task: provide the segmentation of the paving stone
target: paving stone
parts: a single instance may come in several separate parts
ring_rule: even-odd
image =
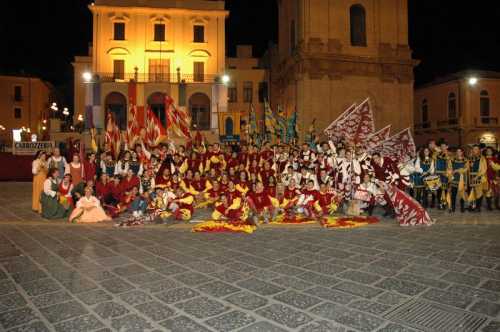
[[[397,324],[391,323],[377,331],[378,332],[417,332],[414,330]]]
[[[19,309],[0,313],[0,325],[5,329],[11,328],[32,322],[39,319],[35,312],[30,308],[23,308]]]
[[[442,269],[454,271],[458,272],[462,272],[466,271],[469,267],[468,265],[460,264],[447,261],[437,261],[439,262],[435,263],[435,266],[440,268]]]
[[[360,282],[358,283],[366,284],[370,284],[375,282],[381,279],[381,277],[376,275],[358,271],[352,270],[350,270],[339,274],[337,277],[351,281]]]
[[[410,265],[404,269],[404,272],[408,274],[415,275],[420,275],[432,278],[437,278],[445,273],[445,270],[435,267],[423,265]]]
[[[379,259],[380,259],[380,257],[369,255],[365,255],[361,254],[359,255],[353,256],[349,258],[351,261],[364,264],[371,263]]]
[[[311,260],[312,259],[299,256],[290,256],[290,257],[283,259],[280,260],[279,263],[291,265],[297,267],[304,267],[311,264]]]
[[[139,265],[135,264],[131,264],[129,265],[128,265],[117,267],[112,270],[113,272],[114,273],[120,276],[130,276],[138,274],[142,274],[150,271]]]
[[[499,280],[500,282],[500,271],[496,271],[482,268],[471,268],[467,273],[468,275],[472,275],[484,278]]]
[[[349,307],[355,309],[379,316],[391,309],[391,306],[386,305],[371,301],[362,299],[363,300],[359,300],[352,302],[349,306]]]
[[[92,305],[103,302],[109,301],[113,299],[113,297],[104,291],[99,289],[88,292],[78,294],[77,297],[83,302],[88,305]]]
[[[299,331],[302,332],[345,332],[346,328],[336,324],[336,323],[323,320],[319,320],[321,321],[315,321],[307,325],[302,327]]]
[[[307,272],[305,273],[297,276],[297,278],[299,278],[305,281],[313,283],[324,286],[329,287],[333,286],[341,282],[341,280],[325,275],[313,272]]]
[[[119,296],[120,299],[128,304],[133,306],[139,304],[140,304],[151,301],[153,298],[148,294],[144,292],[137,290],[133,290],[133,291],[121,294]]]
[[[166,277],[164,279],[158,282],[156,282],[148,284],[141,285],[140,288],[147,291],[151,293],[156,293],[161,292],[182,286],[183,285],[176,281]]]
[[[383,267],[378,266],[374,265],[368,265],[360,269],[360,271],[367,272],[367,273],[376,274],[385,277],[391,277],[398,273],[396,272],[398,271],[383,268]]]
[[[212,300],[206,297],[197,297],[199,298],[194,298],[187,301],[175,304],[176,307],[183,310],[187,313],[193,316],[201,319],[210,317],[218,315],[230,309],[218,301]]]
[[[203,261],[197,261],[187,264],[186,267],[187,267],[198,272],[205,273],[211,273],[222,270],[223,268],[222,266],[214,263]]]
[[[272,280],[273,283],[279,285],[283,287],[292,288],[298,290],[304,290],[310,288],[314,285],[303,280],[293,277],[282,276],[282,277],[277,278]]]
[[[62,266],[57,266],[57,269],[51,269],[50,272],[53,278],[61,282],[61,281],[70,280],[77,278],[81,278],[83,276],[78,271],[70,269],[62,268],[60,267]]]
[[[212,281],[212,279],[203,274],[195,272],[189,272],[185,273],[176,275],[175,279],[189,286],[195,286]]]
[[[181,266],[173,264],[169,264],[163,266],[155,267],[155,271],[168,276],[183,273],[187,272],[189,270]]]
[[[274,296],[273,298],[286,304],[296,307],[300,309],[306,309],[311,307],[323,301],[315,297],[310,296],[294,291],[287,291]]]
[[[248,278],[248,276],[238,272],[230,270],[223,270],[223,271],[212,273],[209,275],[212,277],[222,280],[226,282],[231,282],[231,283]]]
[[[312,288],[307,290],[306,293],[323,299],[326,300],[343,304],[347,304],[348,303],[354,299],[358,298],[352,295],[339,291],[317,286],[319,287]]]
[[[199,290],[215,297],[222,297],[239,291],[242,290],[238,288],[226,283],[219,281],[216,281],[208,283],[202,285],[197,288]]]
[[[455,272],[449,272],[444,275],[440,278],[443,280],[460,284],[464,284],[470,286],[477,286],[480,282],[480,278],[475,276],[471,276],[466,274]]]
[[[391,306],[398,305],[408,300],[408,297],[404,296],[400,294],[389,292],[385,292],[377,297],[376,301],[380,303],[385,304]]]
[[[34,270],[30,271],[20,272],[12,274],[12,278],[18,283],[26,283],[40,279],[46,278],[48,276],[47,275],[44,271],[40,270]]]
[[[144,331],[153,328],[151,324],[145,319],[141,317],[136,314],[132,314],[121,317],[113,319],[111,324],[114,329],[118,331],[123,332]]]
[[[133,262],[129,259],[125,257],[121,256],[111,256],[113,257],[109,257],[96,259],[96,262],[104,267],[108,268],[113,267],[129,264]]]
[[[381,281],[375,285],[375,286],[391,291],[395,291],[405,295],[414,296],[422,292],[428,288],[428,287],[411,282],[395,278],[388,278]]]
[[[239,332],[285,332],[289,331],[265,321],[261,322],[259,322],[249,325],[249,326],[239,330]]]
[[[98,286],[93,282],[89,279],[85,278],[74,278],[76,279],[62,281],[63,286],[69,291],[74,294],[85,292],[96,289]]]
[[[449,286],[448,282],[444,282],[439,280],[433,279],[423,276],[405,273],[403,273],[399,275],[398,274],[397,279],[413,282],[432,287],[437,288],[443,289]]]
[[[58,291],[60,292],[50,293],[45,294],[32,298],[31,300],[36,307],[41,308],[50,306],[56,304],[73,300],[73,298],[68,292],[64,291]]]
[[[213,328],[218,331],[233,331],[240,328],[250,324],[256,321],[255,318],[243,312],[239,311],[233,311],[224,314],[220,316],[206,320],[205,323]]]
[[[244,280],[237,283],[237,286],[250,290],[260,295],[267,296],[275,294],[280,292],[284,290],[284,288],[268,283],[258,279],[252,278],[250,279]]]
[[[343,267],[347,269],[360,269],[365,264],[361,264],[353,261],[335,258],[330,260],[329,259],[328,263],[333,265]]]
[[[259,269],[248,274],[252,277],[263,280],[268,281],[272,279],[274,279],[282,275],[279,275],[281,274],[269,270],[263,269]]]
[[[101,269],[97,269],[99,270],[86,270],[82,271],[82,274],[95,281],[101,281],[114,278],[117,277],[116,275],[111,272],[107,270]]]
[[[253,294],[249,292],[244,291],[239,293],[228,296],[224,300],[233,304],[241,308],[249,310],[254,310],[262,307],[268,304],[268,299]]]
[[[307,271],[302,269],[288,265],[284,264],[280,265],[277,265],[270,268],[270,270],[288,276],[296,276],[302,274]]]
[[[469,309],[472,311],[476,312],[493,317],[495,317],[499,316],[500,312],[500,304],[495,303],[483,300],[479,300],[479,301],[473,304]]]
[[[475,298],[479,298],[495,302],[500,300],[500,294],[483,290],[483,289],[474,288],[462,285],[451,285],[447,290],[447,291],[463,295],[469,296]]]
[[[309,322],[313,319],[308,315],[300,311],[295,310],[289,307],[279,304],[272,304],[268,306],[260,309],[255,312],[266,318],[274,321],[280,324],[290,328],[296,328]]]
[[[98,319],[91,315],[86,315],[88,316],[83,316],[57,324],[55,327],[56,331],[61,332],[71,331],[72,332],[82,332],[93,331],[100,328],[104,327],[104,324],[99,321]]]
[[[45,324],[40,321],[37,321],[24,325],[11,329],[9,329],[9,332],[49,332],[50,330],[45,325]]]
[[[333,320],[341,324],[366,332],[373,331],[385,323],[385,321],[377,317],[350,309],[345,308],[339,305],[331,303],[323,303],[313,308],[311,312],[326,319]]]
[[[154,321],[159,321],[167,319],[175,315],[175,311],[166,305],[156,301],[146,303],[135,306],[137,310]]]
[[[302,267],[304,269],[320,273],[325,274],[330,276],[331,275],[337,274],[347,270],[347,268],[341,266],[329,264],[322,262],[321,262],[310,264]]]
[[[27,303],[20,293],[14,293],[4,296],[0,296],[0,312],[9,311],[17,308],[24,307]]]
[[[245,273],[249,273],[258,269],[257,267],[239,262],[236,262],[232,263],[225,265],[226,268],[239,272]]]
[[[403,262],[386,259],[382,259],[380,260],[375,262],[370,265],[374,266],[378,266],[387,269],[392,270],[396,270],[398,271],[408,266],[408,264]]]
[[[93,309],[97,315],[104,319],[108,319],[117,317],[122,316],[129,313],[130,312],[127,308],[122,305],[115,302],[103,302],[101,303],[100,303]]]
[[[342,282],[342,283],[335,285],[334,288],[335,289],[355,295],[367,298],[372,298],[383,292],[383,290],[360,284],[351,282]]]
[[[53,279],[40,279],[35,281],[23,284],[21,284],[22,288],[25,290],[28,295],[32,296],[36,296],[57,291],[61,288]]]
[[[4,295],[15,292],[16,290],[15,285],[11,282],[7,280],[5,281],[0,282],[0,295]]]
[[[423,298],[444,304],[453,306],[464,309],[473,301],[471,297],[449,292],[436,289],[430,289],[422,295]]]
[[[161,274],[154,272],[149,272],[147,273],[134,275],[125,277],[128,281],[137,284],[142,285],[140,284],[152,283],[166,278]]]
[[[484,327],[483,327],[481,331],[484,332],[496,332],[500,331],[500,321],[491,321],[491,322]]]
[[[88,314],[88,311],[82,305],[75,301],[70,301],[72,302],[67,302],[54,305],[40,309],[41,313],[46,317],[48,321],[52,323],[56,323],[71,318]]]
[[[482,284],[480,288],[496,292],[500,292],[500,281],[492,280],[488,280],[483,284]]]
[[[173,318],[160,323],[160,325],[172,332],[210,332],[210,330],[206,328],[189,318],[185,316],[177,316]]]
[[[134,289],[134,286],[120,278],[115,278],[113,279],[109,279],[101,282],[100,285],[108,291],[114,294],[117,294],[125,292]]]

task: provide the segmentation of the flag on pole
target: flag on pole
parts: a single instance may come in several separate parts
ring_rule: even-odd
[[[378,145],[374,148],[369,151],[370,153],[377,152],[383,156],[388,157],[399,163],[404,163],[408,161],[416,156],[416,148],[411,132],[408,127],[407,129],[403,130],[395,135],[385,140]]]
[[[133,148],[137,141],[140,137],[141,128],[138,122],[137,117],[137,109],[136,105],[131,105],[129,112],[130,114],[130,120],[128,121],[127,128],[127,136],[126,134],[128,148],[131,149]]]
[[[414,199],[406,193],[398,188],[394,185],[391,185],[381,182],[390,200],[396,214],[396,218],[401,226],[408,226],[425,225],[429,226],[435,223],[433,220],[425,209]]]
[[[170,129],[177,135],[188,139],[192,138],[190,130],[191,120],[187,112],[185,107],[180,108],[176,108],[173,99],[169,96],[165,96],[165,109],[167,121],[167,130]]]
[[[252,135],[257,134],[257,118],[256,111],[252,103],[251,105],[250,103],[249,125],[250,129],[249,134]]]
[[[333,140],[339,141],[343,139],[354,144],[358,144],[364,141],[369,136],[375,132],[374,119],[372,110],[368,98],[359,105],[355,107],[355,103],[345,111],[329,126],[325,129],[325,133]]]
[[[121,146],[121,136],[120,131],[116,123],[113,112],[108,112],[108,118],[106,128],[105,142],[106,148],[116,159],[119,157]]]
[[[388,125],[382,129],[366,138],[365,143],[364,141],[364,146],[366,150],[370,150],[373,149],[382,142],[388,139],[390,135],[391,125]]]
[[[151,109],[152,108],[148,107],[147,112],[146,143],[151,147],[157,146],[167,138],[167,133],[165,127],[163,126],[158,118]]]
[[[375,133],[375,129],[374,118],[371,106],[368,98],[358,106],[354,112],[358,120],[356,124],[355,123],[356,129],[354,136],[352,140],[354,144],[358,144],[362,142],[371,135]]]
[[[265,104],[265,118],[264,116],[265,124],[265,128],[266,134],[269,133],[274,135],[275,133],[275,129],[277,125],[275,116],[270,106],[268,101],[266,99]]]
[[[347,126],[352,116],[353,111],[356,109],[357,105],[356,102],[349,107],[323,131],[330,139],[338,142],[339,141],[353,134],[354,130],[353,126]]]

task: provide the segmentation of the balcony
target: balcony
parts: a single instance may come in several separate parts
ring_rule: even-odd
[[[422,122],[424,123],[419,123],[414,125],[414,128],[416,131],[420,130],[424,130],[432,128],[431,127],[431,122]]]
[[[437,121],[437,128],[440,129],[452,129],[457,128],[459,127],[458,123],[458,119],[454,118],[456,119],[449,119],[445,120]]]
[[[174,83],[172,84],[181,83],[220,83],[220,75],[210,74],[191,74],[169,73],[97,73],[98,76],[101,82],[126,82],[135,81],[138,83]]]
[[[482,117],[478,118],[475,118],[474,121],[476,127],[498,127],[499,125],[498,118],[496,117]]]

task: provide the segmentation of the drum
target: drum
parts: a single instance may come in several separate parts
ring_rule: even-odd
[[[431,191],[437,191],[440,187],[441,189],[441,180],[439,175],[431,175],[424,178],[424,180],[425,186]]]
[[[355,190],[354,197],[352,197],[356,200],[368,202],[371,200],[370,194],[368,191],[364,190],[357,190],[356,192]]]

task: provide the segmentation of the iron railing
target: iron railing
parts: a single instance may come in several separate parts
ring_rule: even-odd
[[[94,79],[103,82],[126,82],[135,81],[139,83],[220,83],[221,81],[220,75],[210,74],[192,74],[170,73],[97,73]]]

